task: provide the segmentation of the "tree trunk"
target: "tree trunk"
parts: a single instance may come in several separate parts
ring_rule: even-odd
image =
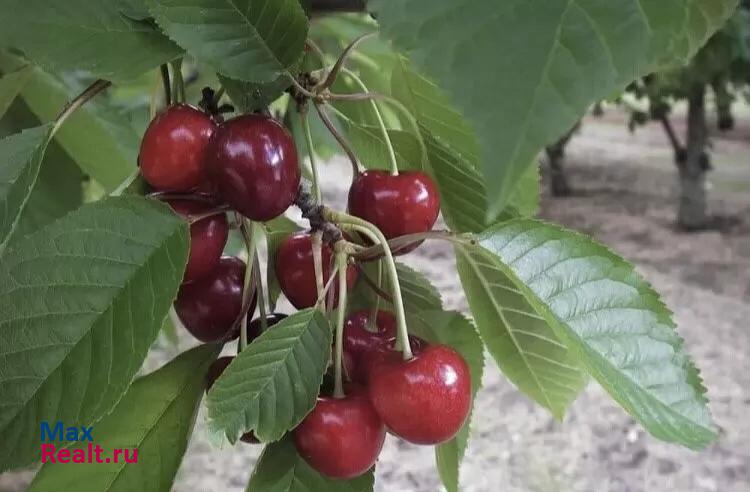
[[[705,85],[697,85],[690,90],[688,101],[688,110],[686,156],[684,163],[678,165],[680,184],[680,199],[677,220],[678,226],[686,230],[692,230],[704,228],[707,224],[706,201],[706,173],[709,167],[707,152],[708,134],[707,129],[705,103]]]
[[[572,191],[568,183],[564,170],[565,149],[573,135],[580,127],[580,120],[565,134],[556,142],[546,147],[546,152],[548,160],[550,184],[550,191],[552,196],[559,197],[570,196]]]

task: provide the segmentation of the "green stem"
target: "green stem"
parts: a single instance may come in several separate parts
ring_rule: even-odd
[[[315,199],[318,204],[322,204],[322,195],[319,182],[319,177],[316,159],[315,157],[312,136],[308,119],[308,111],[306,110],[303,112],[299,112],[301,122],[304,134],[312,172],[312,186]]]
[[[375,294],[375,301],[371,309],[370,316],[368,317],[368,321],[365,327],[366,330],[376,333],[378,331],[377,326],[377,316],[379,311],[380,305],[380,296]],[[382,278],[382,263],[379,259],[376,263],[377,267],[376,280],[378,288],[381,288]]]
[[[357,158],[346,138],[339,132],[326,112],[317,102],[314,106],[320,119],[342,148],[348,157],[351,163],[353,175],[353,180],[359,173],[359,163]]]
[[[336,328],[335,352],[334,369],[335,381],[334,398],[344,398],[342,361],[343,357],[343,336],[347,298],[347,254],[340,251],[336,253],[336,264],[338,272],[338,284],[339,288],[338,297],[338,308]]]
[[[311,239],[312,243],[312,249],[314,268],[317,295],[319,299],[323,297],[323,291],[325,287],[324,282],[322,260],[322,231],[314,231]]]
[[[262,279],[262,275],[260,273],[260,264],[258,254],[256,253],[253,260],[253,270],[258,273],[254,276],[255,280],[255,289],[260,318],[261,332],[265,332],[268,327],[267,324],[267,313],[265,296],[265,292]],[[256,236],[256,231],[254,229],[253,236]],[[253,223],[254,227],[258,224],[257,223]]]
[[[242,218],[240,228],[246,246],[247,258],[248,256],[243,284],[242,301],[242,308],[240,314],[240,336],[239,351],[245,350],[248,342],[247,335],[247,320],[249,307],[252,296],[251,285],[253,282],[253,274],[255,261],[255,257],[257,253],[257,240],[258,234],[254,234],[253,224],[250,220]]]
[[[184,82],[181,69],[182,65],[182,59],[175,61],[171,63],[173,75],[173,90],[175,102],[184,103],[186,100]]]
[[[380,110],[375,99],[370,99],[369,101],[373,110],[384,140],[385,141],[390,163],[391,175],[398,175],[398,166],[394,148],[386,127]],[[342,67],[342,72],[348,76],[365,92],[369,92],[368,89],[364,83],[355,73],[348,69]]]
[[[160,66],[160,69],[163,86],[165,101],[165,106],[170,106],[172,102],[172,95],[170,78],[168,66],[166,63]]]
[[[336,278],[338,271],[337,265],[334,265],[334,267],[329,278],[324,287],[322,293],[318,298],[315,305],[315,309],[323,309],[325,312],[326,300],[327,294]]]
[[[413,356],[408,338],[408,332],[405,315],[402,295],[395,263],[390,248],[386,239],[380,230],[374,225],[360,218],[326,208],[324,211],[324,217],[328,220],[335,223],[347,225],[353,229],[361,232],[376,240],[382,247],[384,251],[386,262],[386,268],[389,274],[392,288],[393,300],[397,322],[399,342],[402,348],[403,354],[403,359],[410,360]]]
[[[56,133],[65,121],[78,109],[98,94],[110,86],[111,82],[102,79],[98,79],[89,86],[81,93],[72,100],[66,104],[56,118],[49,138],[51,139]]]
[[[110,194],[110,196],[116,197],[121,195],[137,178],[140,174],[140,168],[136,167],[137,168],[114,189]]]

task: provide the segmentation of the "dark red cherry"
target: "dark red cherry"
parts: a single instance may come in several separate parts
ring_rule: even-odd
[[[175,304],[176,311],[180,319],[185,326],[195,337],[204,342],[214,342],[224,339],[239,315],[242,307],[242,294],[245,270],[245,264],[240,259],[233,257],[222,257],[213,272],[206,276],[195,281],[181,286]],[[253,296],[250,312],[254,311],[255,303],[255,296]]]
[[[378,311],[375,326],[376,331],[372,332],[368,330],[367,326],[370,315],[370,310],[362,310],[350,314],[345,320],[343,346],[345,353],[349,355],[350,359],[347,363],[347,373],[351,380],[361,383],[367,383],[366,366],[363,360],[373,351],[380,349],[392,337],[396,336],[396,319],[391,313],[384,311]]]
[[[253,340],[259,336],[262,332],[262,326],[260,318],[256,318],[247,324],[248,342]],[[266,316],[266,325],[267,329],[272,327],[287,317],[287,315],[280,313],[272,313]]]
[[[337,479],[351,479],[368,471],[375,463],[381,451],[385,437],[385,427],[372,406],[365,392],[359,388],[349,387],[345,398],[320,397],[312,411],[292,433],[298,453],[306,460],[308,464],[323,475]]]
[[[222,213],[207,217],[190,225],[190,252],[183,280],[185,282],[193,281],[209,274],[217,267],[228,238],[228,225],[226,214]],[[174,211],[187,219],[206,213],[211,209],[211,205],[192,200],[167,200],[167,202]]]
[[[391,432],[407,441],[417,444],[437,444],[452,439],[467,419],[471,403],[471,379],[469,369],[463,358],[455,350],[443,345],[433,345],[425,348],[408,361],[403,360],[399,352],[392,352],[372,366],[369,381],[369,395],[375,409]]]
[[[209,116],[198,109],[184,104],[177,104],[167,108],[156,117],[149,125],[142,140],[138,159],[141,173],[146,181],[157,190],[188,191],[197,187],[208,178],[204,158],[209,140],[214,132],[216,125]]]
[[[217,359],[209,368],[207,376],[207,385],[206,392],[208,392],[218,378],[224,371],[229,364],[233,361],[234,357],[232,356],[224,356]],[[240,438],[241,441],[251,444],[256,444],[260,442],[252,431],[243,434]]]
[[[424,232],[431,230],[438,216],[440,209],[440,200],[438,190],[429,176],[419,171],[404,171],[397,175],[381,170],[369,170],[359,174],[355,179],[349,191],[348,206],[350,213],[371,222],[381,230],[387,239],[391,239],[408,234]],[[404,254],[416,248],[421,242],[416,242],[400,248],[393,253]]]
[[[303,232],[289,235],[281,244],[275,256],[275,271],[281,290],[296,309],[302,309],[313,306],[317,300],[317,292],[312,251],[312,239],[310,233]],[[332,271],[331,260],[334,251],[325,243],[322,247],[322,266],[324,281],[328,280]],[[347,284],[350,290],[354,285],[358,277],[358,272],[356,266],[350,264],[347,268]],[[336,303],[338,287],[335,279],[331,289]]]
[[[209,144],[206,156],[208,171],[219,197],[246,217],[258,221],[267,221],[280,215],[291,205],[297,194],[300,181],[300,173],[296,148],[291,136],[283,126],[274,120],[262,115],[251,114],[240,116],[227,121],[219,126]]]

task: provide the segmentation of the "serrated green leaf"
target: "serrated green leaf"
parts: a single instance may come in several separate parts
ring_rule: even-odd
[[[298,0],[146,0],[150,12],[165,32],[187,50],[195,59],[212,67],[218,72],[234,79],[252,82],[271,82],[288,71],[302,56],[308,29],[308,20]]]
[[[563,344],[545,319],[513,284],[494,255],[481,246],[458,244],[455,246],[458,272],[473,316],[480,334],[488,350],[506,376],[524,393],[546,408],[558,419],[562,419],[567,408],[585,386],[586,377],[570,350]]]
[[[17,69],[17,70],[4,74],[0,80],[0,118],[4,115],[29,78],[31,67],[29,66],[25,66]]]
[[[139,197],[120,197],[89,204],[12,245],[6,252],[0,265],[0,393],[4,396],[0,409],[0,471],[28,464],[39,459],[40,421],[60,421],[90,426],[111,410],[129,386],[157,335],[181,282],[188,249],[188,227],[163,203]]]
[[[29,488],[29,492],[72,490],[84,492],[129,492],[137,490],[143,492],[166,492],[172,489],[173,480],[185,452],[205,386],[204,374],[221,349],[215,345],[202,345],[180,355],[160,369],[135,381],[112,412],[93,427],[92,436],[96,445],[100,446],[102,459],[113,459],[116,448],[128,450],[131,460],[137,450],[137,463],[127,464],[120,454],[118,463],[90,463],[76,464],[48,463],[43,465]],[[86,452],[88,443],[79,443],[71,449],[72,454],[77,449]]]
[[[441,86],[475,129],[481,145],[481,162],[489,199],[488,219],[492,220],[502,212],[517,181],[543,147],[572,126],[591,104],[669,61],[686,61],[729,16],[737,4],[736,0],[625,0],[617,2],[603,2],[596,0],[514,0],[499,2],[479,2],[468,0],[427,0],[412,2],[373,0],[367,6],[377,14],[382,34],[394,42],[398,49],[409,54],[414,63]]]
[[[314,406],[330,356],[332,339],[332,333],[327,321],[319,310],[307,309],[293,314],[265,332],[240,353],[217,380],[209,392],[207,402],[210,429],[225,433],[231,442],[235,442],[242,433],[252,430],[260,440],[268,442],[278,440],[288,431],[296,427]]]
[[[131,174],[136,166],[140,137],[135,131],[126,117],[118,112],[99,96],[85,105],[68,118],[55,135],[55,139],[82,170],[110,191]],[[43,122],[53,120],[65,104],[77,93],[61,80],[33,66],[31,75],[21,93],[21,97],[33,113]],[[4,70],[15,69],[23,63],[20,59],[0,51],[0,69]]]
[[[54,73],[75,70],[87,71],[96,77],[116,81],[131,80],[145,72],[180,55],[180,48],[146,22],[138,22],[121,14],[118,3],[110,0],[68,0],[51,5],[47,0],[1,0],[0,6],[1,11],[14,13],[0,17],[0,45],[18,48],[37,64]]]
[[[487,190],[479,165],[479,147],[473,131],[442,90],[429,80],[415,71],[405,60],[400,59],[395,66],[391,83],[393,95],[410,110],[416,120],[426,149],[428,168],[435,180],[440,192],[443,217],[452,230],[459,232],[480,232],[486,228]],[[535,214],[539,187],[526,178],[518,187],[503,218]]]
[[[370,471],[361,476],[351,480],[335,480],[324,477],[308,465],[298,454],[291,438],[287,437],[280,441],[266,446],[250,478],[246,491],[249,492],[372,492],[374,487],[374,472]]]
[[[603,246],[584,236],[543,222],[518,219],[495,227],[478,236],[481,246],[495,258],[493,266],[500,266],[514,287],[549,324],[582,365],[620,405],[657,438],[696,449],[702,448],[715,439],[716,434],[697,369],[684,350],[682,340],[677,334],[670,313],[654,290],[634,270],[630,264]]]
[[[463,356],[469,366],[472,382],[472,399],[481,387],[484,367],[484,346],[472,323],[459,313],[451,311],[424,311],[410,317],[410,330],[423,337],[432,343],[438,343],[450,346]],[[439,474],[447,492],[459,492],[459,469],[467,447],[471,424],[472,415],[470,415],[458,435],[449,441],[435,447],[436,462]],[[416,319],[416,324],[412,323]]]
[[[267,267],[267,284],[268,298],[271,310],[275,309],[276,303],[281,292],[281,289],[275,271],[275,259],[276,253],[283,240],[290,235],[302,229],[293,221],[282,215],[272,220],[265,223],[268,256]]]
[[[23,131],[0,140],[0,253],[2,253],[12,234],[27,203],[38,176],[40,167],[49,139],[52,125],[49,124]]]

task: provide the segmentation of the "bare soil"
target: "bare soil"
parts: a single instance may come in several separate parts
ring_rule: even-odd
[[[461,475],[465,492],[563,491],[629,492],[654,491],[691,492],[705,491],[750,492],[750,343],[750,220],[750,124],[743,120],[735,131],[714,141],[714,169],[711,179],[710,206],[713,213],[730,218],[721,230],[687,234],[675,231],[676,178],[669,149],[658,127],[648,127],[631,136],[626,130],[624,115],[609,109],[602,119],[587,118],[580,134],[573,138],[566,166],[575,195],[562,199],[543,197],[541,216],[593,235],[637,264],[639,270],[661,292],[674,312],[687,347],[702,369],[715,419],[722,431],[718,441],[700,454],[659,442],[648,435],[592,381],[560,423],[519,393],[488,360],[483,390],[478,397],[472,439]],[[243,491],[260,448],[244,445],[218,451],[209,442],[200,416],[196,433],[180,471],[175,491]],[[377,470],[377,491],[432,492],[441,490],[433,464],[433,454],[430,448],[412,446],[389,437]],[[425,244],[407,260],[428,275],[439,288],[448,308],[467,310],[453,266],[451,249],[439,244]],[[24,490],[30,473],[0,474],[0,492]],[[327,199],[343,205],[345,180],[335,176],[325,181]],[[155,350],[147,365],[155,368],[174,354],[174,349]],[[346,176],[346,164],[338,161],[330,164]],[[190,344],[186,336],[181,348]]]

